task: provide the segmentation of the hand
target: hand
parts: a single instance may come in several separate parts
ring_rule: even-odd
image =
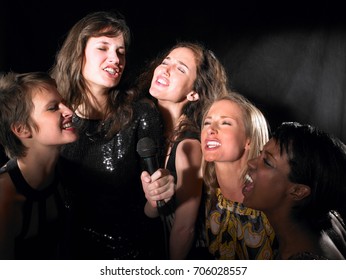
[[[165,169],[159,169],[151,175],[146,171],[143,171],[141,175],[142,186],[147,200],[150,205],[155,208],[157,207],[157,200],[165,200],[165,202],[169,201],[172,197],[174,195],[175,189],[174,177],[170,174],[169,170]]]

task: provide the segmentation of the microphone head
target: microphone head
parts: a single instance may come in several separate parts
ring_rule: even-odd
[[[143,137],[145,138],[142,138],[138,141],[136,151],[137,149],[138,154],[143,158],[155,156],[157,153],[157,147],[155,143],[152,139],[148,137]]]

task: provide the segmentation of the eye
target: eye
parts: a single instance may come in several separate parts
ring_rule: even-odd
[[[182,67],[178,67],[178,70],[182,73],[186,73],[186,70]]]
[[[52,112],[59,110],[59,104],[53,104],[49,106],[47,110],[50,111],[54,111]]]
[[[222,125],[226,125],[230,126],[233,124],[229,121],[224,121],[223,120]]]
[[[203,126],[207,126],[210,125],[211,122],[209,121],[204,121]]]
[[[274,167],[271,162],[271,161],[264,157],[263,156],[263,161],[266,166],[273,168]]]
[[[125,56],[126,52],[125,49],[119,49],[117,52],[118,55],[121,56]]]

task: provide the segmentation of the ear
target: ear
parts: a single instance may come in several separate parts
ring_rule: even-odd
[[[19,138],[27,138],[31,137],[31,132],[25,124],[21,124],[18,123],[14,124],[11,127],[12,132]]]
[[[247,137],[244,149],[246,150],[250,150],[251,144],[251,140],[252,139],[248,138]]]
[[[191,91],[187,96],[187,100],[188,100],[192,102],[199,100],[199,96],[197,92],[193,91]]]
[[[294,201],[295,200],[301,200],[310,195],[311,191],[310,187],[306,185],[302,184],[293,184],[293,185],[290,189],[290,194]]]

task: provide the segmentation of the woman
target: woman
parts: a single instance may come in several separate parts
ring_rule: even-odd
[[[207,109],[203,119],[203,123],[201,135],[201,143],[205,164],[203,176],[209,194],[206,201],[207,219],[207,232],[209,252],[217,259],[271,259],[273,252],[272,247],[274,239],[274,233],[266,217],[262,212],[246,207],[242,204],[243,200],[242,188],[245,182],[245,176],[247,169],[247,160],[257,156],[268,138],[268,126],[263,114],[249,100],[237,93],[230,93],[230,95],[219,98]]]
[[[55,81],[46,73],[37,72],[20,74],[10,72],[0,77],[0,121],[1,125],[0,138],[9,160],[0,170],[0,259],[57,259],[64,258],[64,236],[65,210],[56,170],[56,164],[59,158],[60,146],[77,140],[77,134],[72,125],[72,111],[64,104],[61,96],[57,90]]]
[[[345,185],[346,163],[346,147],[340,140],[329,135],[312,126],[292,122],[283,124],[277,128],[272,137],[264,147],[260,155],[248,162],[248,181],[243,189],[244,199],[244,205],[261,210],[265,213],[275,230],[279,245],[278,253],[274,258],[279,259],[344,259],[346,254],[346,229],[343,220],[345,212],[346,189]]]
[[[158,111],[151,102],[139,98],[136,94],[125,89],[125,84],[121,82],[126,63],[126,54],[130,41],[130,31],[123,17],[117,13],[100,11],[89,14],[77,22],[70,30],[56,58],[56,62],[51,72],[57,81],[60,92],[74,111],[73,123],[79,129],[79,140],[71,145],[64,146],[61,155],[62,174],[66,190],[71,193],[70,202],[74,215],[71,221],[73,228],[73,237],[70,244],[74,247],[71,257],[81,259],[156,259],[163,258],[164,252],[162,227],[159,219],[151,220],[144,215],[142,209],[146,200],[140,183],[141,163],[140,158],[136,151],[136,144],[143,137],[152,137],[159,147],[161,146],[162,128]],[[157,191],[155,200],[168,199],[173,195],[173,179],[168,176],[163,176],[162,185]]]
[[[201,229],[204,225],[204,215],[200,207],[203,188],[203,182],[201,169],[202,159],[202,153],[200,145],[200,126],[204,107],[218,96],[225,93],[227,89],[227,76],[224,68],[214,54],[200,43],[188,42],[179,42],[152,63],[150,68],[154,68],[153,74],[150,70],[142,75],[140,82],[150,81],[149,93],[155,99],[164,121],[164,134],[166,141],[165,151],[162,164],[175,178],[175,211],[170,217],[166,217],[169,234],[169,259],[204,258],[208,257],[203,251],[202,246]],[[145,208],[146,215],[155,218],[158,214],[155,201],[151,204],[149,198]],[[145,178],[149,181],[148,174],[144,173],[142,177],[144,188],[148,188],[145,184]],[[150,79],[146,77],[150,74]]]

